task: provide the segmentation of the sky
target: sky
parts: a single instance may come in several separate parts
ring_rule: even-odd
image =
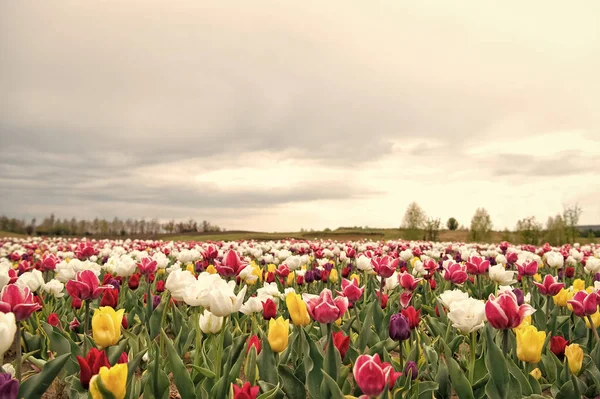
[[[346,226],[398,227],[409,202],[417,201],[430,217],[453,218],[467,226],[477,207],[487,208],[496,229],[513,228],[519,218],[534,216],[543,223],[567,204],[578,203],[583,211],[580,224],[600,224],[600,4],[597,0],[480,2],[404,1],[197,1],[170,0],[39,1],[0,1],[0,214],[28,218],[56,213],[57,217],[110,218],[206,219],[228,229],[279,231]]]

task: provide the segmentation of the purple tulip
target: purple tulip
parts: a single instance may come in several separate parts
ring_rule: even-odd
[[[312,270],[307,270],[305,274],[304,279],[306,283],[312,283],[315,279],[314,271]]]
[[[600,281],[600,271],[599,273],[595,273],[594,276],[593,280],[594,282],[599,281]]]
[[[524,304],[524,294],[522,290],[518,288],[514,289],[512,291],[515,295],[517,298],[517,302],[518,306],[520,306]]]
[[[398,313],[391,316],[389,326],[389,334],[390,338],[396,341],[403,341],[409,338],[411,332],[410,325],[408,320],[405,316],[400,313]]]
[[[12,378],[11,374],[5,373],[0,373],[0,399],[16,399],[18,394],[19,388],[19,382],[15,379]]]
[[[418,377],[418,369],[417,364],[413,361],[408,361],[406,364],[404,371],[404,373],[407,377],[409,372],[411,373],[411,379],[414,380]]]
[[[161,296],[157,295],[153,295],[153,309],[156,309],[159,304],[160,304],[161,300]]]

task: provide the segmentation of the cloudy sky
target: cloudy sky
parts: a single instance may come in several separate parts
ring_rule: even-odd
[[[399,225],[408,202],[417,201],[429,215],[446,219],[452,215],[466,225],[477,207],[487,207],[496,228],[513,227],[518,219],[532,214],[542,221],[563,209],[563,204],[578,202],[583,209],[581,223],[600,224],[600,1],[507,1],[503,2],[457,1],[148,1],[19,1],[0,1],[0,213],[27,218],[55,213],[59,217],[127,217],[208,219],[227,228],[278,231],[357,225],[392,227]]]

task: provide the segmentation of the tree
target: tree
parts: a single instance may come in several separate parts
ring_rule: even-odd
[[[527,244],[538,245],[539,240],[541,236],[542,227],[541,223],[538,222],[534,216],[530,216],[520,220],[517,223],[516,230],[519,234],[523,243]]]
[[[577,203],[570,205],[565,205],[563,212],[563,218],[565,223],[566,229],[566,236],[567,241],[572,242],[579,236],[579,232],[577,228],[581,214],[582,214],[582,210]]]
[[[475,213],[471,220],[470,235],[470,240],[479,242],[482,241],[489,240],[492,227],[491,217],[485,208],[478,208]]]
[[[425,239],[429,241],[437,241],[439,237],[439,233],[441,226],[441,222],[439,218],[433,219],[435,218],[428,218],[426,222],[425,223]]]
[[[446,225],[449,230],[454,231],[458,229],[459,225],[458,221],[453,217],[450,217],[447,222]]]
[[[406,230],[406,239],[416,239],[420,237],[419,231],[425,227],[426,215],[424,211],[416,202],[411,202],[408,206],[404,215],[402,226]]]

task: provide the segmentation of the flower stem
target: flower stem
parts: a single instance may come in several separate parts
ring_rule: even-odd
[[[356,321],[358,325],[358,330],[360,333],[361,329],[361,326],[360,319],[357,307],[357,303],[354,303],[353,306],[356,319]]]
[[[85,303],[85,325],[84,330],[86,335],[89,335],[89,316],[90,312],[89,307],[90,303],[89,305],[89,299],[84,301]]]
[[[399,341],[398,345],[399,359],[400,369],[402,372],[404,368],[403,363],[403,354],[402,341]]]
[[[202,339],[202,332],[200,328],[200,310],[199,306],[195,307],[195,320],[196,338],[195,359],[194,364],[198,366],[200,366],[200,350]]]
[[[590,315],[588,315],[586,316],[590,324],[590,327],[594,335],[596,342],[600,342],[600,338],[597,331],[596,327],[593,322],[593,320]]]
[[[215,363],[216,371],[216,381],[220,380],[222,369],[222,355],[224,343],[225,334],[227,322],[230,316],[223,317],[224,318],[219,338],[219,341],[217,350],[216,365]]]
[[[477,346],[476,337],[477,332],[473,331],[472,333],[471,331],[470,352],[470,366],[471,366],[469,370],[469,380],[473,385],[474,381],[474,373],[476,354],[476,344]]]
[[[504,355],[506,356],[509,354],[508,347],[509,330],[508,329],[504,329],[503,332],[503,338],[502,342]]]
[[[16,377],[20,384],[22,377],[22,366],[21,368],[22,360],[21,335],[20,322],[17,322],[17,328],[14,339],[16,346],[16,362],[15,369]]]

